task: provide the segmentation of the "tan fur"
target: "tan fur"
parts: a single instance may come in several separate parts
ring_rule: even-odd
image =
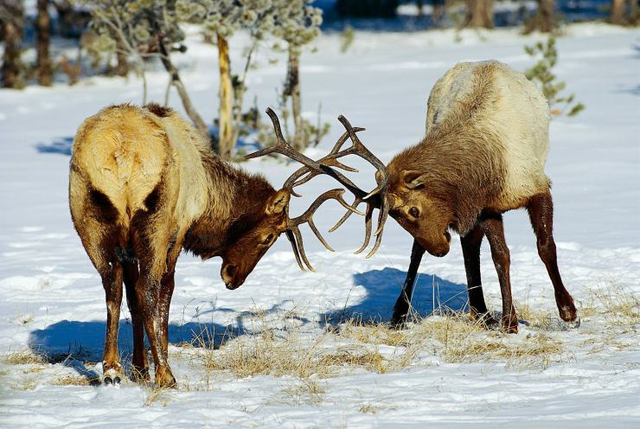
[[[489,205],[497,211],[504,211],[520,207],[524,201],[536,194],[545,192],[549,189],[550,181],[543,171],[549,147],[548,133],[549,125],[549,108],[546,100],[540,92],[524,75],[497,61],[473,62],[460,63],[446,73],[434,86],[429,99],[427,116],[426,133],[441,126],[452,126],[446,122],[452,117],[454,122],[466,114],[470,103],[477,108],[468,124],[479,137],[483,132],[492,138],[483,138],[489,147],[487,154],[502,158],[500,162],[506,167],[502,193]]]
[[[120,378],[122,369],[116,348],[123,279],[127,290],[127,301],[133,317],[134,339],[134,365],[143,378],[148,372],[143,343],[143,325],[154,357],[157,386],[169,386],[176,383],[167,362],[167,328],[170,302],[174,287],[174,275],[177,259],[183,248],[205,259],[215,256],[223,257],[221,276],[229,289],[238,288],[286,227],[287,210],[273,210],[273,200],[279,195],[262,176],[248,174],[227,164],[211,153],[208,140],[172,110],[156,105],[142,107],[120,105],[105,108],[82,124],[74,140],[69,179],[69,202],[73,222],[88,255],[101,276],[107,303],[107,329],[103,364],[105,382]]]
[[[403,201],[407,210],[411,205],[411,200],[425,196],[452,212],[451,218],[442,220],[450,223],[459,233],[466,233],[472,228],[482,210],[501,212],[521,207],[534,195],[548,191],[551,183],[543,171],[548,149],[548,106],[542,94],[520,73],[497,61],[474,63],[459,63],[438,80],[429,97],[426,125],[426,137],[417,145],[409,148],[397,155],[389,164],[390,190],[396,201]],[[410,170],[422,172],[425,186],[415,198],[410,196],[403,184],[403,174]],[[447,228],[445,224],[436,226],[440,229]]]

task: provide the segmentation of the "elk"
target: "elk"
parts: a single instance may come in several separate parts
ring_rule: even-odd
[[[517,333],[518,320],[512,300],[509,271],[510,256],[504,235],[502,213],[514,209],[527,208],[537,241],[538,253],[545,265],[553,285],[559,314],[564,321],[579,323],[573,299],[564,286],[559,272],[553,232],[553,205],[550,190],[550,180],[544,172],[549,143],[549,110],[547,102],[539,90],[520,73],[497,61],[459,63],[438,80],[429,96],[425,137],[416,145],[406,149],[394,157],[384,170],[379,169],[375,176],[379,186],[375,195],[356,199],[352,205],[354,209],[364,201],[367,205],[367,233],[361,251],[368,246],[370,235],[372,210],[380,209],[375,250],[379,244],[387,213],[414,237],[409,270],[394,308],[392,324],[400,327],[406,321],[417,271],[425,251],[437,257],[445,256],[450,250],[450,230],[460,234],[466,273],[471,316],[490,325],[496,323],[488,312],[484,299],[480,271],[480,248],[484,235],[488,239],[502,294],[502,327],[506,332]],[[333,229],[338,227],[352,214],[348,211]]]
[[[144,347],[144,335],[146,331],[155,367],[155,385],[161,387],[173,386],[176,382],[168,363],[168,321],[177,259],[183,249],[205,260],[217,256],[222,257],[221,277],[228,289],[235,289],[241,285],[257,263],[283,231],[290,240],[296,260],[301,269],[313,269],[305,253],[299,226],[306,222],[325,247],[330,248],[313,223],[313,214],[323,202],[332,199],[355,212],[343,199],[344,189],[332,189],[321,194],[302,215],[290,219],[288,209],[291,195],[298,196],[293,188],[305,182],[297,180],[308,173],[325,174],[328,168],[294,150],[284,139],[277,116],[270,108],[267,112],[273,123],[278,142],[277,151],[304,164],[277,192],[263,176],[249,174],[224,162],[210,152],[208,140],[172,110],[155,104],[139,107],[126,104],[108,107],[83,122],[74,139],[69,178],[69,203],[73,224],[91,261],[101,277],[106,298],[107,322],[103,360],[103,383],[119,384],[123,373],[117,349],[118,328],[124,281],[128,305],[132,318],[134,345],[132,364],[133,378],[138,381],[149,381],[149,367]],[[335,145],[340,149],[350,135],[345,132]],[[274,152],[273,147],[252,155],[259,156]]]

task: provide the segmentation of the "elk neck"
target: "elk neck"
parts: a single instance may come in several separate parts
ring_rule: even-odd
[[[220,255],[231,238],[229,232],[233,223],[239,220],[244,221],[247,226],[255,222],[264,216],[264,211],[266,200],[277,192],[263,176],[249,173],[239,168],[234,167],[214,156],[205,158],[205,170],[207,174],[208,188],[206,206],[202,214],[193,223],[185,239],[184,248],[192,253],[205,259]]]

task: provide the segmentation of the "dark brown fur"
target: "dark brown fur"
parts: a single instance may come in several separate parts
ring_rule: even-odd
[[[497,62],[460,64],[445,75],[434,87],[429,100],[426,136],[420,143],[401,152],[388,165],[391,206],[390,215],[415,237],[410,267],[402,292],[394,306],[394,324],[403,324],[407,316],[417,269],[425,250],[436,256],[443,256],[449,252],[450,236],[447,230],[451,229],[460,234],[467,276],[470,309],[473,317],[482,319],[490,325],[494,322],[488,313],[483,297],[480,274],[480,246],[484,235],[488,239],[502,294],[503,328],[508,332],[517,332],[518,321],[512,300],[510,281],[510,255],[504,236],[502,212],[526,206],[529,211],[540,255],[546,266],[554,287],[557,306],[563,321],[575,321],[577,316],[574,304],[560,277],[552,232],[553,208],[548,180],[541,169],[546,159],[525,159],[523,154],[533,153],[542,158],[548,143],[548,128],[542,134],[540,124],[548,123],[547,107],[538,91],[520,75]],[[505,116],[527,113],[538,120],[518,122],[518,116],[512,116],[514,124],[506,123]],[[516,136],[523,141],[506,141],[504,135]],[[516,126],[519,133],[511,134],[505,128]],[[509,81],[509,94],[499,83]],[[517,111],[513,106],[523,106],[523,112]],[[516,177],[512,183],[507,177]]]
[[[170,109],[152,104],[143,109],[129,105],[111,106],[86,121],[77,133],[70,169],[70,206],[74,225],[91,260],[101,276],[107,303],[107,328],[104,353],[104,382],[117,382],[122,375],[117,348],[118,326],[124,281],[129,308],[132,316],[134,336],[133,374],[136,379],[148,379],[149,371],[144,349],[144,332],[148,338],[155,365],[155,381],[158,386],[170,386],[176,384],[168,363],[168,323],[170,303],[175,285],[174,276],[178,255],[184,249],[206,259],[216,256],[223,257],[221,275],[230,290],[239,287],[286,226],[289,190],[276,191],[264,177],[247,173],[227,164],[209,152],[206,144],[193,129]],[[125,173],[142,180],[132,184],[121,178]],[[193,166],[184,160],[195,155],[201,165]],[[178,212],[194,217],[188,222],[176,217]],[[182,189],[181,173],[186,179],[191,189]],[[190,206],[176,211],[180,201]],[[178,140],[170,143],[169,136]]]

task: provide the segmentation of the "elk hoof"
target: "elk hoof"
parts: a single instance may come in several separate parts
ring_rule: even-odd
[[[484,313],[475,314],[471,314],[472,319],[476,320],[480,325],[489,330],[495,330],[499,329],[500,324],[496,318],[494,318],[488,311]]]
[[[113,377],[107,376],[103,378],[103,384],[106,386],[112,385],[116,386],[120,386],[121,384],[121,378],[117,376]]]
[[[131,377],[133,381],[138,382],[148,382],[150,379],[149,369],[145,367],[142,367],[132,366],[131,373]]]
[[[175,378],[172,374],[170,368],[162,368],[156,370],[155,381],[155,387],[160,388],[171,388],[176,387],[177,383]]]
[[[558,320],[556,319],[557,323],[556,330],[561,331],[567,331],[579,328],[581,324],[581,320],[578,316],[574,320],[570,321]]]
[[[407,315],[394,315],[388,326],[392,329],[401,330],[405,328],[406,328],[407,320]]]
[[[576,316],[574,320],[565,322],[565,325],[566,323],[568,329],[575,329],[579,328],[581,324],[581,320],[579,316]]]
[[[574,308],[573,304],[569,306],[563,306],[559,308],[559,312],[561,319],[565,321],[566,322],[574,322],[578,319],[578,327],[580,323],[575,307]]]
[[[518,319],[514,320],[511,318],[503,318],[502,321],[502,331],[509,334],[517,334],[518,332]]]

